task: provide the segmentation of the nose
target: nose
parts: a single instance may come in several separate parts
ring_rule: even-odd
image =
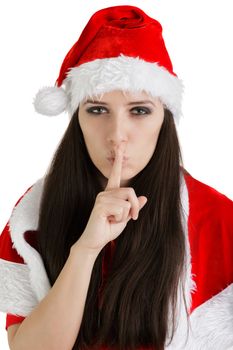
[[[112,118],[112,121],[109,122],[108,137],[107,139],[109,143],[110,143],[115,147],[125,142],[126,143],[128,139],[128,129],[125,121],[122,120],[124,119],[118,118]]]

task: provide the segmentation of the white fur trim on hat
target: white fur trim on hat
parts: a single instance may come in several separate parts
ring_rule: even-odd
[[[180,79],[173,75],[165,68],[155,62],[151,63],[137,57],[131,57],[121,54],[120,56],[111,58],[99,59],[84,63],[76,67],[70,68],[63,82],[64,86],[64,91],[61,87],[45,88],[38,92],[34,104],[37,112],[47,115],[56,115],[61,113],[66,109],[71,117],[78,107],[82,100],[109,92],[116,89],[135,92],[140,91],[144,91],[150,94],[154,97],[159,97],[164,104],[172,113],[177,123],[182,115],[181,107],[182,103],[182,96],[184,88],[183,83]]]
[[[181,109],[182,95],[184,87],[182,81],[173,75],[164,68],[156,63],[151,63],[137,57],[135,58],[122,55],[113,58],[97,59],[91,61],[70,69],[64,82],[70,102],[69,111],[71,115],[75,112],[80,102],[84,99],[117,89],[134,92],[141,91],[145,91],[155,97],[160,97],[161,100],[172,113],[177,123],[182,115]]]

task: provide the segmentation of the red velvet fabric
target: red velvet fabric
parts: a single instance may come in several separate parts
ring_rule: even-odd
[[[90,61],[97,59],[101,59],[114,57],[118,57],[121,53],[127,56],[134,57],[139,57],[148,62],[156,62],[167,69],[172,75],[177,76],[173,71],[173,67],[162,36],[162,27],[160,23],[153,18],[149,17],[144,11],[137,7],[129,5],[121,5],[102,9],[94,13],[83,30],[78,40],[72,47],[64,58],[56,83],[58,87],[62,85],[63,80],[64,80],[69,69]]]
[[[11,315],[13,314],[7,314],[6,317],[6,324],[5,329],[7,330],[9,326],[14,325],[12,324],[17,324],[23,322],[23,320],[26,318],[22,316]]]
[[[204,303],[212,297],[218,294],[233,282],[233,260],[232,256],[233,248],[233,201],[223,194],[211,187],[189,176],[185,177],[189,193],[189,212],[188,225],[190,249],[192,257],[191,261],[192,265],[192,271],[193,279],[196,283],[198,293],[192,293],[192,305],[190,313],[199,306]]]

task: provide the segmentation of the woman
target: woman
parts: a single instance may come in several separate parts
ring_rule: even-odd
[[[233,203],[229,198],[195,179],[184,168],[176,128],[181,115],[182,82],[177,78],[163,40],[161,24],[136,7],[126,5],[106,8],[98,11],[91,17],[78,40],[65,57],[55,87],[39,90],[34,102],[36,111],[51,116],[68,110],[71,119],[46,175],[31,186],[16,204],[11,217],[1,236],[0,247],[2,285],[0,309],[8,314],[6,328],[11,349],[158,349],[227,349],[233,346],[232,323],[233,269],[232,258],[233,238],[232,225]]]

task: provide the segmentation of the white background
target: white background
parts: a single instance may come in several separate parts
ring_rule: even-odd
[[[233,122],[232,101],[233,61],[232,38],[233,29],[231,0],[214,1],[207,0],[115,1],[70,1],[41,0],[39,1],[6,1],[0,6],[1,64],[1,86],[0,148],[1,166],[0,197],[0,233],[9,217],[15,203],[28,187],[44,174],[59,141],[63,134],[68,123],[68,118],[66,114],[51,118],[37,114],[33,108],[32,101],[38,89],[44,86],[53,86],[58,76],[61,64],[67,52],[76,41],[90,17],[95,11],[105,7],[121,4],[141,7],[147,14],[159,20],[163,27],[163,36],[176,73],[184,81],[185,89],[183,104],[183,118],[180,123],[178,130],[185,168],[197,179],[213,187],[233,200],[233,168],[232,161],[233,139],[232,134]],[[8,349],[5,327],[5,314],[0,313],[0,349]]]

